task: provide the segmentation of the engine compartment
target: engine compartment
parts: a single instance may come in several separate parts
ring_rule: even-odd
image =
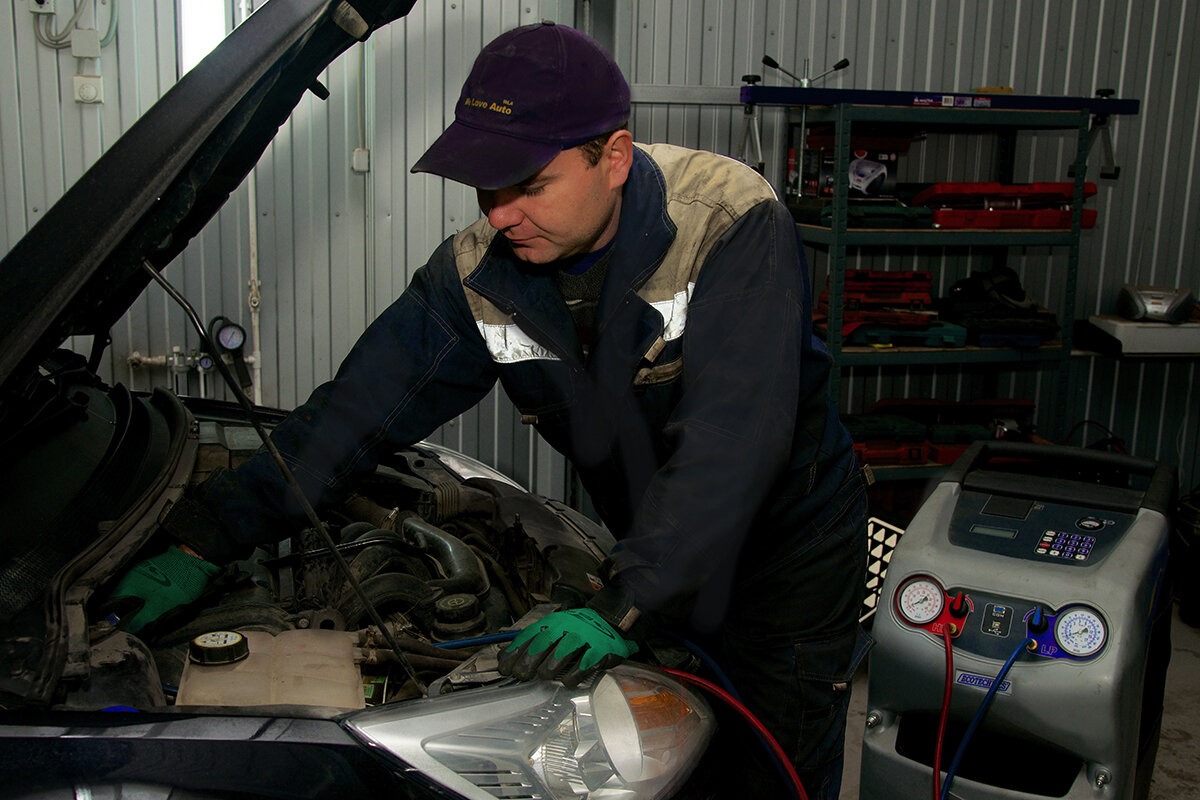
[[[611,541],[607,530],[567,507],[533,496],[498,474],[435,445],[420,445],[392,454],[343,504],[322,514],[350,570],[403,649],[405,658],[422,681],[429,683],[461,666],[465,652],[436,645],[499,632],[543,604],[580,605],[600,587],[599,566]],[[367,609],[316,530],[304,529],[222,571],[186,618],[156,628],[147,641],[168,704],[175,688],[187,702],[186,675],[207,672],[188,658],[189,641],[205,633],[222,629],[254,634],[250,645],[279,652],[266,668],[284,687],[315,680],[290,674],[298,662],[306,670],[298,650],[330,644],[335,652],[351,655],[360,675],[367,705],[419,695],[369,615]],[[218,466],[235,467],[258,447],[254,429],[237,423],[206,421],[199,424],[199,447],[194,482]],[[229,696],[246,705],[292,703],[309,695],[266,691],[257,697],[245,690],[246,670],[228,666]],[[292,645],[284,649],[262,636],[287,637]],[[478,468],[467,476],[447,464]],[[311,705],[345,706],[315,699]]]
[[[332,645],[334,672],[353,669],[368,706],[421,694],[398,659],[316,530],[282,531],[279,543],[224,567],[197,602],[169,614],[133,636],[104,612],[104,600],[126,568],[168,544],[156,522],[188,483],[200,483],[216,468],[234,468],[257,451],[262,441],[233,405],[187,401],[188,412],[176,397],[157,393],[152,399],[136,398],[131,403],[170,444],[158,445],[153,463],[161,475],[137,477],[140,493],[124,493],[119,506],[90,509],[71,534],[79,553],[58,566],[42,594],[41,608],[26,585],[25,605],[0,623],[0,663],[13,678],[0,687],[8,708],[31,702],[67,709],[164,708],[173,705],[195,663],[189,663],[189,645],[198,635],[229,630],[248,636],[257,651],[280,653],[260,666],[276,679],[254,692],[245,667],[225,666],[229,691],[204,705],[286,705],[346,707],[345,695],[278,693],[270,686],[315,682],[313,675],[289,673],[310,649]],[[468,651],[439,648],[437,644],[494,634],[547,604],[580,605],[601,586],[598,568],[614,541],[606,529],[565,505],[536,496],[487,466],[441,446],[424,443],[384,456],[377,471],[337,507],[321,510],[321,517],[370,603],[374,604],[418,679],[443,691],[496,679],[489,670],[462,669]],[[31,437],[37,444],[9,463],[9,473],[22,475],[25,487],[55,482],[44,466],[78,449],[77,425],[107,424],[113,399],[129,396],[122,387],[96,387],[72,395],[83,410],[58,426],[56,437]],[[71,516],[71,505],[91,487],[113,485],[127,461],[102,454],[82,455],[94,471],[50,495]],[[26,500],[10,492],[4,499],[10,515]],[[98,450],[113,450],[112,437],[95,437]],[[288,647],[273,644],[282,635]],[[36,500],[46,507],[45,491]]]

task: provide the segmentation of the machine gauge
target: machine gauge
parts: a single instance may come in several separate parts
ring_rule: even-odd
[[[902,617],[911,624],[916,625],[928,624],[939,618],[944,608],[945,596],[943,589],[934,580],[927,578],[915,578],[902,586],[897,596],[897,608]]]
[[[1090,657],[1099,652],[1106,642],[1106,626],[1099,614],[1087,607],[1077,606],[1062,612],[1058,617],[1055,627],[1055,639],[1063,651],[1072,656],[1079,657]]]

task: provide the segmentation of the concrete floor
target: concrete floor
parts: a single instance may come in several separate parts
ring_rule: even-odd
[[[1176,610],[1172,627],[1172,658],[1167,672],[1164,717],[1155,769],[1148,800],[1184,800],[1188,798],[1200,798],[1200,669],[1200,631],[1180,621]],[[866,668],[855,677],[846,740],[846,753],[841,798],[851,800],[859,799],[859,769],[867,703]]]

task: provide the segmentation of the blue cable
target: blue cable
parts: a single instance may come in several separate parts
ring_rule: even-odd
[[[699,658],[712,673],[724,689],[741,703],[742,699],[732,682],[712,657],[696,644],[682,636],[669,632],[669,636],[677,641]]]
[[[1034,640],[1027,637],[1011,654],[993,681],[980,706],[970,723],[960,743],[943,782],[940,800],[947,800],[950,785],[967,745],[975,730],[981,722],[995,694],[1017,658]]]
[[[433,643],[438,647],[444,649],[457,649],[482,646],[485,645],[505,642],[513,640],[518,635],[519,631],[508,631],[499,633],[438,643]]]

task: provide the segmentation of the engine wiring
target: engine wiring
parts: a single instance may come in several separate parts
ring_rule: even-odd
[[[354,592],[363,604],[368,614],[395,655],[395,660],[424,697],[428,692],[427,686],[422,682],[375,606],[365,592],[334,541],[326,525],[322,522],[267,432],[253,406],[210,338],[203,322],[190,302],[147,260],[142,260],[141,266],[183,310],[198,334],[204,350],[211,356],[218,371],[251,423],[313,528],[318,533]]]
[[[951,783],[968,744],[975,731],[983,719],[995,695],[1018,656],[1032,644],[1036,644],[1034,639],[1026,637],[1010,655],[994,679],[978,709],[969,724],[960,742],[942,785],[939,800],[947,800]]]

